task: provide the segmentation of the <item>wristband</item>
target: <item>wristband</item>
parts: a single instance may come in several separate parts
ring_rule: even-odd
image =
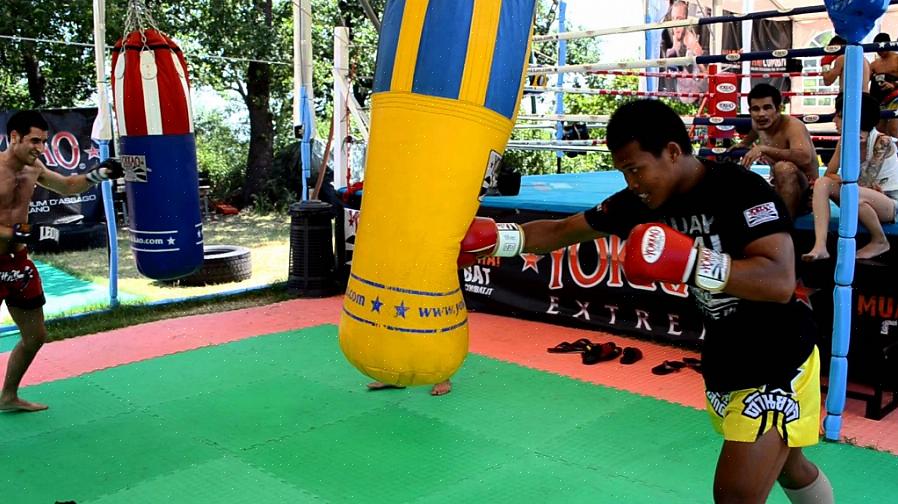
[[[727,254],[703,247],[699,245],[698,252],[698,256],[696,260],[694,281],[696,286],[713,293],[720,292],[725,289],[729,277],[731,266],[731,257]]]
[[[510,223],[497,223],[497,243],[495,251],[492,255],[500,257],[514,257],[519,255],[523,249],[524,245],[524,234],[519,224]]]
[[[86,179],[93,185],[99,184],[99,183],[109,179],[103,172],[102,174],[102,168],[97,168],[85,174]]]

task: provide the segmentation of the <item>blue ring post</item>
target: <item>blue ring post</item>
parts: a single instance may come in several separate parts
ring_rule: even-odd
[[[558,23],[558,34],[565,32],[566,12],[566,0],[561,0],[559,4]],[[567,40],[559,40],[558,58],[557,65],[560,66],[565,65],[567,60]],[[555,94],[556,98],[555,109],[555,113],[559,115],[565,114],[563,99],[565,93],[559,90]],[[563,121],[557,121],[555,138],[559,141],[563,139]],[[557,81],[556,85],[560,90],[564,83],[564,73],[560,72],[557,75]],[[560,174],[561,161],[565,152],[558,150],[556,154],[559,170]]]
[[[646,30],[644,33],[644,58],[647,60],[655,59],[658,55],[659,44],[656,38],[661,38],[656,36],[660,32],[657,30]],[[658,77],[644,77],[645,87],[645,91],[650,92],[657,91]],[[644,13],[644,23],[649,24],[656,22],[652,15],[652,9],[650,6],[650,2],[646,2],[646,9]],[[649,67],[645,69],[648,73],[658,71],[658,67]]]
[[[310,176],[312,127],[310,102],[307,90],[304,86],[300,86],[300,118],[303,129],[301,144],[302,187],[301,200],[304,201],[309,199],[308,180]],[[319,169],[326,169],[326,167],[319,167]]]
[[[847,388],[848,353],[850,341],[852,294],[856,248],[855,239],[858,215],[858,179],[860,163],[859,136],[860,107],[863,51],[859,44],[846,45],[843,79],[842,140],[840,153],[841,159],[840,173],[842,178],[839,229],[836,266],[834,277],[836,285],[833,292],[834,314],[829,384],[826,400],[827,415],[824,421],[825,437],[830,440],[839,440]]]
[[[117,229],[112,188],[112,182],[107,180],[101,183],[101,190],[103,201],[105,215],[107,223],[107,230],[109,251],[109,303],[110,307],[115,307],[119,305],[117,285],[118,277],[118,262]],[[109,140],[98,140],[101,162],[109,157]]]

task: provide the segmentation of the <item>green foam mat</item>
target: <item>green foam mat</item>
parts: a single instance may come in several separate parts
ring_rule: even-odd
[[[704,412],[472,355],[454,380],[453,393],[436,399],[424,388],[368,392],[365,379],[342,358],[333,325],[257,337],[112,368],[24,389],[23,396],[52,405],[47,412],[32,414],[0,414],[0,474],[4,503],[23,504],[73,500],[80,504],[93,503],[446,502],[575,502],[680,503],[710,502],[714,467],[721,441],[712,431]],[[898,457],[848,445],[823,443],[806,451],[829,475],[840,503],[890,502],[898,492]],[[774,489],[769,502],[787,503],[779,489]]]

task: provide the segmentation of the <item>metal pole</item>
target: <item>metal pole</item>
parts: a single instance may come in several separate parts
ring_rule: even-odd
[[[91,136],[96,139],[99,147],[101,161],[109,157],[109,143],[112,137],[105,67],[105,0],[94,0],[93,5],[94,37],[94,45],[98,102],[97,116]],[[101,185],[101,190],[107,227],[107,233],[109,257],[108,269],[109,273],[109,285],[108,289],[109,303],[112,308],[120,304],[117,295],[118,267],[117,229],[111,181],[104,181]]]
[[[311,143],[315,135],[314,115],[311,109],[313,103],[312,78],[311,13],[310,0],[293,1],[294,41],[294,74],[295,98],[294,109],[294,128],[296,136],[301,139],[300,145],[302,170],[302,185],[301,200],[308,200],[308,180],[310,176],[311,148]]]
[[[349,119],[347,112],[346,94],[352,91],[343,86],[343,80],[348,80],[349,63],[348,58],[349,28],[345,27],[335,27],[333,43],[334,57],[334,72],[345,79],[334,79],[333,87],[334,141],[333,155],[334,171],[334,185],[336,189],[347,183],[348,165],[348,158],[345,141],[349,131]]]
[[[366,15],[372,23],[378,33],[379,33],[381,28],[381,24],[379,19],[375,11],[372,7],[368,0],[360,0],[360,4],[361,3]]]
[[[743,53],[751,52],[752,24],[754,23],[750,20],[741,21],[742,34],[741,41]],[[747,94],[751,88],[751,79],[748,75],[751,70],[751,61],[743,61],[741,69],[743,76],[741,80],[741,92]],[[754,0],[743,0],[743,13],[751,13],[754,9]],[[746,94],[741,99],[741,113],[748,113],[748,99]]]
[[[565,29],[566,11],[566,0],[561,0],[559,4],[558,23],[558,34],[562,33]],[[558,55],[558,66],[566,65],[567,40],[559,40]],[[555,93],[556,99],[555,108],[556,114],[564,114],[564,104],[563,102],[564,92],[560,91]],[[556,151],[556,173],[562,173],[562,157],[565,154],[561,151]],[[560,140],[563,139],[563,122],[559,121],[556,125],[556,139]],[[564,73],[557,73],[557,86],[560,87],[564,85]]]

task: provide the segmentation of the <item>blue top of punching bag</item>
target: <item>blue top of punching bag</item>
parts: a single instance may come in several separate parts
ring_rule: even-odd
[[[848,43],[855,44],[860,42],[873,29],[875,22],[885,13],[890,0],[824,0],[830,18],[837,34],[846,39]]]

